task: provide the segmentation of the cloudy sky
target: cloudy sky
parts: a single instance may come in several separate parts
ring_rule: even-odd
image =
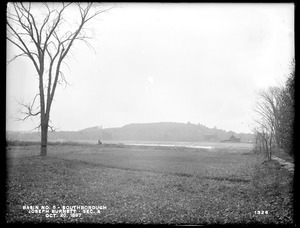
[[[88,25],[93,31],[95,35],[91,43],[93,50],[84,45],[75,44],[74,49],[67,60],[68,67],[64,67],[64,73],[71,86],[59,87],[55,96],[51,113],[52,124],[59,130],[78,130],[92,126],[119,127],[131,123],[166,122],[200,123],[207,126],[240,132],[251,132],[253,111],[257,90],[283,83],[294,55],[294,4],[288,4],[193,4],[169,4],[125,3],[123,4],[114,4],[114,8],[103,14],[99,18]],[[30,130],[39,124],[38,118],[23,122],[14,119],[20,117],[18,101],[29,102],[38,91],[38,81],[32,64],[26,59],[19,58],[7,66],[7,130]],[[7,58],[17,53],[11,44],[7,45]]]

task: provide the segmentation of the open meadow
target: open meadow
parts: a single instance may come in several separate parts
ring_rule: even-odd
[[[252,153],[250,148],[221,147],[212,149],[132,146],[107,145],[48,145],[48,157],[39,157],[39,145],[16,145],[7,147],[7,205],[6,218],[7,222],[40,222],[63,223],[68,222],[93,223],[168,224],[247,224],[251,223],[268,224],[293,224],[292,174],[282,168],[273,161],[262,164],[262,158]],[[90,210],[83,210],[77,206],[100,206]],[[75,211],[60,211],[64,207],[70,209],[76,205]],[[52,212],[54,208],[59,210]]]

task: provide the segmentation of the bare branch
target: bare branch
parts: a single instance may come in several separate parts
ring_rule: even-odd
[[[24,53],[28,55],[28,56],[32,61],[38,73],[39,71],[40,73],[40,69],[37,63],[33,57],[27,46],[24,42],[23,40],[13,27],[7,22],[8,27],[12,30],[16,38],[20,41],[23,46],[24,47],[22,47],[15,42],[11,40],[11,39],[7,37],[8,40],[19,48],[20,48],[20,50]]]
[[[31,131],[33,131],[37,129],[39,130],[41,128],[41,124],[38,125],[38,126],[30,130]]]
[[[42,113],[39,111],[35,111],[34,113],[33,109],[34,111],[34,106],[36,99],[39,95],[40,94],[36,94],[32,102],[33,103],[28,103],[26,104],[22,101],[18,101],[16,100],[19,105],[25,109],[25,111],[22,111],[20,108],[19,112],[23,115],[25,116],[22,118],[18,118],[18,120],[24,121],[28,119],[30,117],[34,117],[39,115]]]
[[[24,53],[20,53],[22,54],[16,55],[11,59],[8,61],[7,60],[7,64],[8,64],[14,61],[16,58],[21,57],[28,57],[28,55]]]

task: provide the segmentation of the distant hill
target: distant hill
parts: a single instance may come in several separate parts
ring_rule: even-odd
[[[77,131],[67,131],[49,132],[48,135],[50,140],[112,140],[151,141],[187,141],[192,142],[209,141],[213,141],[217,142],[228,139],[233,135],[236,137],[241,138],[241,142],[247,142],[254,139],[252,134],[242,133],[238,134],[232,131],[227,131],[215,128],[209,128],[201,124],[184,123],[164,122],[158,123],[139,123],[129,124],[119,128],[109,128],[103,129],[97,126],[84,129]],[[7,138],[15,140],[39,140],[40,138],[39,133],[35,132],[31,133],[25,132],[7,132]]]

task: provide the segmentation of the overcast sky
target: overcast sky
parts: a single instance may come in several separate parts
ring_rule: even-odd
[[[195,4],[126,3],[117,5],[88,26],[93,28],[96,37],[91,41],[94,51],[81,44],[76,45],[67,61],[69,68],[64,68],[64,73],[71,86],[57,88],[51,113],[52,124],[60,130],[78,130],[92,126],[119,127],[131,123],[166,122],[200,123],[209,126],[237,132],[251,132],[253,111],[257,90],[263,88],[283,83],[294,55],[294,4],[288,4]],[[17,121],[19,105],[16,100],[30,101],[38,91],[38,83],[33,66],[27,59],[18,58],[7,66],[7,130],[30,130],[39,124],[39,119],[34,119],[23,122]],[[8,56],[18,53],[8,43],[7,50]]]

